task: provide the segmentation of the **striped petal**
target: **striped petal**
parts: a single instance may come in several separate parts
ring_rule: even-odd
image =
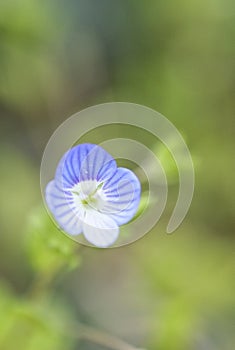
[[[138,179],[134,173],[128,169],[123,168],[119,167],[116,172],[112,178],[105,182],[103,189],[106,199],[106,203],[102,210],[102,212],[112,217],[118,225],[122,225],[130,221],[133,217],[137,211],[140,199],[141,187],[140,183]]]
[[[116,170],[117,169],[116,162],[109,153],[99,146],[91,144],[82,144],[74,147],[69,150],[60,161],[56,171],[55,179],[59,187],[64,188],[70,188],[81,181],[94,180],[100,181],[104,181],[112,177]]]
[[[55,219],[61,228],[69,234],[74,235],[79,235],[82,231],[82,223],[80,219],[84,214],[82,206],[79,209],[78,205],[75,206],[72,194],[70,192],[64,191],[60,188],[53,179],[46,187],[45,196],[47,204],[49,208]]]
[[[119,228],[115,221],[111,217],[96,211],[92,210],[86,212],[86,218],[83,224],[83,233],[88,242],[89,242],[97,247],[104,248],[108,247],[114,243],[118,237],[119,233]]]

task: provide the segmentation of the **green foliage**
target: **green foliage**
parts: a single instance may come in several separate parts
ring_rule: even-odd
[[[26,243],[29,260],[35,270],[35,271],[46,274],[51,273],[63,267],[70,270],[79,266],[80,262],[80,255],[78,255],[78,249],[79,245],[67,237],[61,232],[59,230],[53,222],[49,215],[43,207],[41,207],[33,211],[29,217],[29,220],[26,239],[27,239]]]
[[[29,298],[25,299],[17,298],[9,288],[1,284],[0,289],[0,346],[1,350],[12,350],[16,348],[20,350],[39,350],[43,349],[48,350],[56,349],[60,350],[71,349],[72,341],[65,333],[62,326],[65,322],[67,318],[67,314],[59,304],[48,302],[48,300],[40,303],[34,301]],[[49,310],[53,305],[53,313]]]
[[[230,330],[226,328],[224,321],[231,312],[234,318],[234,290],[235,286],[233,278],[234,270],[233,247],[226,241],[205,233],[195,239],[196,232],[189,226],[178,234],[158,236],[142,245],[141,252],[137,250],[140,263],[139,267],[145,275],[151,286],[151,289],[156,301],[155,306],[156,319],[155,328],[152,338],[152,349],[167,350],[182,350],[190,348],[196,332],[204,334],[209,319],[213,319],[214,327],[220,328],[223,335],[227,331],[227,342],[224,342],[224,348],[228,350],[231,339],[235,340]],[[226,325],[230,323],[228,317]]]
[[[18,110],[22,116],[30,110],[34,110],[35,106],[40,109],[42,101],[48,98],[53,99],[55,93],[59,94],[59,85],[61,81],[60,71],[57,64],[52,60],[53,56],[50,52],[50,46],[58,44],[58,31],[60,27],[57,22],[58,18],[54,15],[54,11],[49,2],[45,2],[43,6],[36,0],[14,0],[1,2],[0,9],[0,49],[1,53],[0,58],[0,62],[2,69],[2,73],[0,79],[0,98],[9,108]],[[49,84],[48,79],[54,82]]]
[[[17,343],[17,349],[22,350],[39,350],[43,349],[47,350],[56,349],[61,350],[70,349],[74,342],[73,338],[70,337],[67,323],[73,321],[72,312],[62,299],[54,296],[51,292],[51,283],[58,273],[65,271],[67,272],[79,266],[80,262],[80,256],[77,251],[78,245],[74,242],[63,235],[56,227],[43,207],[38,207],[31,212],[28,219],[27,232],[24,239],[28,262],[32,267],[35,274],[24,295],[20,297],[14,294],[10,288],[1,283],[0,288],[0,350],[10,350],[14,349]]]

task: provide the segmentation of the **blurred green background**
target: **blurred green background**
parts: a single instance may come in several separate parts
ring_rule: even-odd
[[[154,350],[233,350],[235,345],[234,250],[234,193],[234,162],[235,18],[234,3],[230,0],[167,1],[159,0],[142,1],[138,0],[68,0],[10,0],[0,2],[0,113],[1,117],[0,140],[0,191],[1,195],[0,218],[1,247],[0,262],[0,350],[120,349],[131,350],[139,348]],[[194,159],[196,175],[195,196],[189,213],[177,233],[167,236],[165,230],[175,199],[173,195],[159,224],[146,236],[134,244],[119,249],[101,250],[79,246],[64,236],[55,228],[43,207],[39,182],[39,172],[42,153],[52,132],[70,115],[91,105],[112,101],[127,101],[149,106],[165,115],[184,135]],[[173,193],[177,191],[176,183],[172,188]]]

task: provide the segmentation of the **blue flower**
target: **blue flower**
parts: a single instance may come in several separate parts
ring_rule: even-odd
[[[109,153],[99,146],[92,144],[81,144],[72,148],[63,156],[58,165],[56,170],[55,177],[46,187],[46,201],[49,208],[60,228],[72,236],[83,233],[87,241],[98,247],[107,247],[113,244],[119,236],[119,226],[125,224],[131,220],[135,214],[139,205],[141,190],[140,182],[133,172],[128,169],[117,166],[116,162]]]

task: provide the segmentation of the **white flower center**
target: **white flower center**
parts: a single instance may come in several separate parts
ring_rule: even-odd
[[[92,209],[97,211],[101,211],[105,204],[106,198],[104,193],[102,189],[103,185],[103,182],[98,182],[95,180],[86,180],[88,181],[83,181],[75,185],[71,190],[75,204],[79,206],[81,206],[82,205],[85,210],[89,210]]]

